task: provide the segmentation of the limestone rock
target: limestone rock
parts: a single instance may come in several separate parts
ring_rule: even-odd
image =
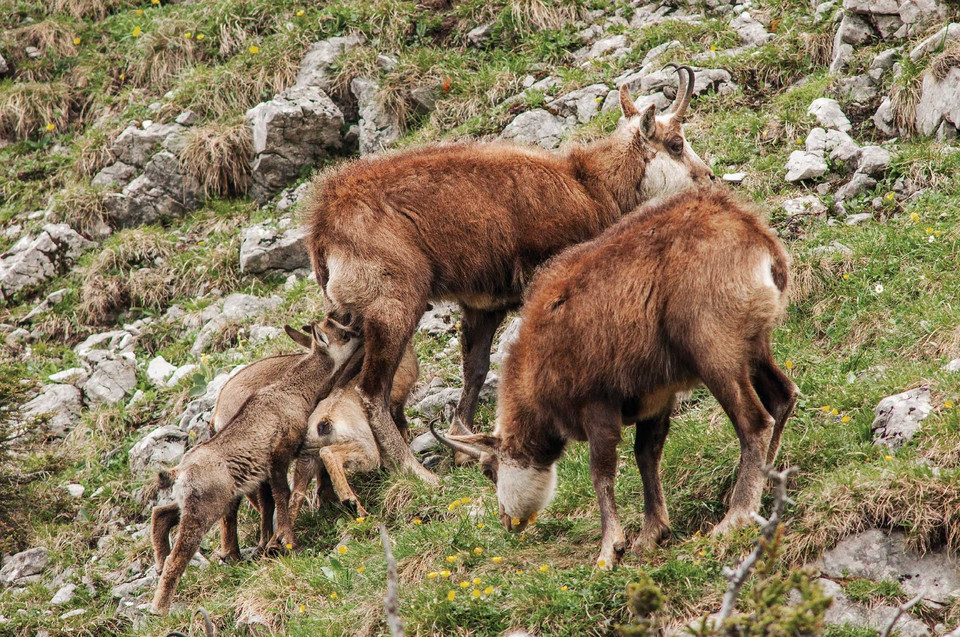
[[[166,139],[171,136],[182,135],[183,127],[177,124],[158,124],[154,123],[142,128],[135,125],[128,126],[114,141],[111,147],[112,154],[119,162],[140,168],[144,167],[152,156],[159,150]]]
[[[564,117],[575,115],[579,123],[588,123],[600,110],[603,101],[610,89],[606,84],[594,84],[561,96],[547,104],[547,109]]]
[[[898,581],[910,598],[921,594],[924,599],[940,604],[948,604],[960,595],[960,564],[941,550],[928,552],[922,556],[909,547],[904,533],[898,531],[888,534],[880,529],[872,529],[846,538],[834,548],[823,555],[819,565],[825,576],[833,578],[864,578],[879,582],[885,580]]]
[[[951,23],[933,35],[927,38],[913,48],[910,53],[911,60],[915,62],[925,55],[936,53],[941,51],[948,47],[949,44],[960,39],[960,23]]]
[[[459,401],[462,393],[462,388],[442,388],[423,397],[414,407],[426,418],[432,418],[443,411],[445,407],[455,407]],[[495,373],[489,371],[480,392],[480,400],[486,400],[495,396],[499,378]]]
[[[48,379],[55,383],[60,383],[78,386],[82,385],[88,378],[89,374],[88,370],[82,367],[74,367],[49,375]]]
[[[872,78],[867,75],[860,75],[852,77],[840,79],[837,93],[843,98],[849,101],[862,104],[867,103],[875,97],[878,93],[877,87]]]
[[[693,95],[700,96],[710,91],[714,91],[723,94],[736,90],[736,84],[732,81],[732,77],[728,71],[721,69],[710,69],[694,68],[695,76]],[[662,91],[667,98],[671,100],[675,97],[679,82],[678,76],[674,70],[668,68],[647,75],[640,81],[643,93],[651,93]]]
[[[359,150],[361,155],[374,153],[389,148],[401,135],[400,124],[396,115],[385,106],[379,96],[379,85],[374,79],[356,78],[351,83],[351,91],[357,100],[360,118],[359,127]]]
[[[21,421],[26,422],[39,419],[45,421],[45,427],[52,435],[59,436],[65,435],[79,419],[81,412],[81,391],[76,387],[69,384],[53,384],[44,386],[38,396],[21,406],[20,411]]]
[[[842,131],[834,129],[826,130],[819,127],[814,127],[809,133],[805,141],[805,147],[808,152],[817,153],[830,153],[840,146],[847,145],[852,145],[856,148],[859,148],[854,140],[846,133]]]
[[[519,115],[505,127],[501,134],[501,138],[514,141],[519,143],[536,144],[548,149],[553,149],[559,146],[561,139],[570,131],[570,126],[565,119],[558,117],[543,109],[536,109]]]
[[[249,110],[245,116],[252,128],[254,160],[252,168],[253,182],[250,195],[260,204],[264,203],[291,180],[299,176],[301,169],[315,164],[317,160],[328,156],[330,152],[341,148],[341,130],[344,124],[344,117],[341,111],[322,90],[313,86],[300,86],[289,89]]]
[[[820,177],[827,173],[828,167],[822,155],[822,154],[804,151],[793,151],[785,167],[787,171],[785,178],[787,182],[796,182]]]
[[[433,304],[433,307],[424,314],[421,318],[417,330],[432,335],[436,335],[455,332],[459,318],[459,310],[455,304],[448,302],[438,302]]]
[[[186,212],[195,208],[202,199],[202,191],[195,177],[184,173],[177,157],[169,151],[163,150],[154,155],[145,168],[144,173],[126,185],[120,193],[111,193],[105,196],[104,202],[108,215],[116,226],[126,228],[154,223],[160,220],[182,216]]]
[[[36,238],[25,236],[0,257],[0,298],[7,298],[11,295],[24,289],[36,286],[64,271],[85,249],[92,247],[94,243],[81,236],[65,224],[46,224]]]
[[[823,591],[833,599],[833,604],[825,611],[824,619],[826,624],[839,626],[850,625],[874,630],[879,634],[890,624],[897,612],[897,608],[890,605],[873,606],[869,607],[856,603],[847,596],[841,585],[829,579],[822,578],[816,581],[822,587]],[[929,637],[931,634],[924,623],[907,614],[898,621],[895,633],[903,637]]]
[[[770,34],[763,25],[751,16],[749,12],[745,11],[741,13],[730,22],[730,27],[737,32],[745,46],[759,46],[774,38],[773,34]]]
[[[50,601],[50,604],[55,605],[62,605],[70,603],[73,599],[77,588],[75,584],[69,583],[59,588]]]
[[[340,37],[333,37],[312,44],[300,62],[300,66],[294,86],[298,88],[305,87],[315,87],[328,92],[332,87],[335,76],[334,69],[338,58],[363,43],[363,38],[355,35]]]
[[[90,336],[78,345],[74,347],[74,351],[80,358],[86,358],[89,353],[96,350],[106,350],[113,353],[132,355],[137,338],[131,333],[125,330],[112,330],[112,331],[97,333]]]
[[[849,132],[852,128],[849,121],[841,109],[837,101],[829,98],[817,98],[812,102],[807,111],[807,114],[814,116],[820,125],[825,128],[834,128],[844,132]]]
[[[428,431],[414,438],[410,445],[411,451],[416,454],[424,454],[438,448],[441,444],[433,435],[430,431]]]
[[[955,133],[960,124],[960,68],[955,67],[950,69],[944,80],[938,81],[931,72],[924,73],[921,96],[916,108],[916,127],[921,134],[929,136],[937,132],[944,123],[951,127]],[[960,24],[956,25],[960,30]]]
[[[626,54],[630,50],[630,45],[626,35],[620,34],[598,40],[591,45],[574,53],[575,60],[579,63],[583,63],[591,60],[609,55],[616,57],[620,57]]]
[[[0,569],[0,586],[21,586],[39,580],[41,574],[48,564],[48,550],[43,547],[35,547],[13,555],[6,559]]]
[[[922,422],[932,410],[930,399],[930,390],[926,387],[920,387],[905,392],[887,397],[880,401],[875,409],[875,418],[871,426],[874,436],[874,445],[884,445],[894,450],[898,449],[905,443],[912,439],[919,430]]]
[[[185,453],[188,434],[175,425],[165,425],[149,433],[135,444],[130,450],[128,456],[131,470],[135,473],[141,475],[155,471],[160,468],[168,468],[177,464]]]
[[[878,177],[883,175],[892,160],[892,156],[890,152],[883,148],[878,146],[867,146],[860,149],[857,155],[857,171],[872,177]]]
[[[873,213],[858,213],[848,216],[845,220],[845,224],[849,226],[857,226],[866,221],[869,221],[873,219]]]
[[[109,187],[123,186],[130,182],[137,174],[137,168],[129,164],[118,161],[103,168],[91,181],[91,186],[111,188]]]
[[[507,325],[501,334],[497,343],[495,351],[491,356],[491,361],[495,364],[502,365],[506,358],[513,343],[518,339],[522,320],[518,317],[514,317]]]
[[[873,118],[874,124],[879,131],[889,137],[897,136],[899,133],[894,120],[891,101],[889,97],[884,97]]]
[[[791,217],[798,214],[818,215],[826,214],[827,208],[816,195],[811,194],[797,198],[789,199],[781,203],[781,207]]]
[[[161,356],[157,356],[149,362],[146,373],[148,378],[155,386],[164,386],[170,377],[177,369],[177,367],[169,363]]]
[[[470,30],[467,34],[467,41],[469,46],[476,48],[480,48],[486,44],[491,39],[494,22],[489,22],[480,25]]]
[[[136,362],[125,356],[119,356],[103,350],[92,351],[89,360],[94,363],[94,369],[89,379],[83,384],[82,388],[85,396],[90,403],[94,405],[106,404],[111,405],[121,402],[136,387]]]
[[[846,200],[871,190],[876,187],[877,181],[865,173],[855,172],[848,183],[840,187],[835,194],[836,199],[840,201]]]
[[[291,271],[310,266],[310,262],[306,244],[306,230],[296,225],[287,217],[277,222],[263,222],[244,229],[240,251],[240,272],[261,273],[271,270]]]
[[[950,372],[956,372],[960,371],[960,358],[952,360],[943,367],[944,370]]]
[[[281,302],[280,297],[275,296],[267,298],[238,293],[230,295],[224,300],[205,310],[204,317],[205,323],[196,338],[190,352],[193,356],[199,356],[208,345],[214,334],[222,330],[225,325],[232,321],[244,320],[261,315],[278,307]]]

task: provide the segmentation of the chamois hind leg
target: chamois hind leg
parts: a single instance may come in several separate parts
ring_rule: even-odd
[[[489,370],[491,347],[496,330],[506,315],[506,311],[483,311],[461,305],[462,312],[461,333],[462,365],[464,382],[462,394],[456,409],[456,417],[449,430],[450,434],[468,434],[472,432],[474,418],[482,386]],[[468,461],[470,456],[464,456]]]
[[[397,299],[381,298],[367,307],[362,318],[364,333],[364,354],[363,365],[357,385],[370,425],[385,461],[394,468],[412,473],[431,485],[439,485],[438,477],[418,463],[394,423],[389,410],[389,396],[393,379],[407,344],[415,331],[417,319],[421,316],[426,302],[418,303],[405,302]]]
[[[242,560],[239,545],[237,523],[238,512],[241,500],[238,496],[230,505],[225,515],[220,519],[221,541],[220,559],[226,562],[235,562]]]
[[[751,377],[752,384],[759,398],[766,410],[774,419],[775,423],[766,459],[766,464],[773,464],[777,455],[784,426],[792,412],[799,394],[799,389],[775,363],[769,353],[769,344],[767,344],[765,355],[755,363]]]
[[[602,545],[597,564],[600,568],[612,568],[618,564],[625,552],[626,542],[617,511],[614,491],[618,457],[618,444],[620,440],[621,426],[619,409],[615,409],[603,404],[596,404],[585,407],[582,414],[590,448],[590,473],[597,496],[601,515]]]
[[[404,441],[409,443],[411,439],[407,420],[406,419],[404,405],[402,404],[395,404],[397,405],[392,405],[390,409],[393,420]]]
[[[350,485],[344,470],[342,457],[333,445],[320,450],[319,456],[330,478],[333,489],[342,504],[349,504],[354,506],[357,515],[363,517],[368,515],[367,511],[362,507],[356,494]]]
[[[183,512],[181,518],[177,539],[171,553],[165,561],[163,571],[160,577],[152,605],[153,612],[163,614],[168,612],[171,600],[178,583],[188,564],[199,548],[204,534],[212,525],[213,521],[189,512]]]
[[[306,454],[297,458],[295,466],[294,477],[294,484],[290,504],[290,519],[291,525],[294,525],[298,516],[300,508],[306,499],[307,490],[315,475],[317,475],[320,465],[320,460],[315,454]]]
[[[164,563],[170,552],[170,544],[169,535],[172,528],[180,522],[180,510],[177,503],[167,505],[154,507],[152,514],[152,525],[151,530],[156,570],[159,575],[163,572]]]
[[[732,529],[751,523],[751,515],[758,510],[765,481],[763,470],[770,447],[773,431],[774,419],[765,409],[751,383],[749,370],[710,370],[700,375],[704,383],[716,398],[732,422],[740,441],[741,455],[739,470],[727,514],[711,533],[719,535]]]
[[[274,516],[275,504],[272,490],[268,481],[265,480],[259,485],[257,503],[261,518],[260,540],[254,554],[256,556],[264,555],[267,551],[267,547],[274,534]]]
[[[631,545],[631,550],[635,552],[653,548],[670,535],[669,520],[660,475],[660,463],[663,449],[670,425],[670,418],[673,406],[672,399],[663,412],[650,418],[641,420],[636,423],[636,435],[634,447],[634,454],[643,483],[645,516],[643,529]]]
[[[290,518],[290,488],[287,476],[289,468],[288,463],[278,462],[271,467],[269,481],[275,503],[275,508],[277,520],[274,537],[270,542],[270,548],[282,551],[294,550],[295,539]]]

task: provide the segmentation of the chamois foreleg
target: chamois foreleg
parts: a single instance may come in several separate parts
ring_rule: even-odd
[[[275,504],[276,518],[276,530],[273,538],[270,542],[270,548],[283,552],[292,550],[296,544],[290,516],[290,488],[287,476],[289,466],[288,462],[277,461],[272,463],[269,480]]]
[[[593,405],[583,409],[583,422],[590,448],[590,473],[597,496],[601,515],[602,547],[596,564],[601,568],[612,568],[618,564],[625,552],[626,541],[617,511],[615,500],[615,482],[618,458],[618,444],[620,440],[621,426],[619,410],[605,405]]]
[[[358,383],[358,390],[372,430],[386,462],[398,469],[412,473],[432,485],[440,484],[437,477],[418,463],[396,426],[389,410],[389,396],[393,379],[407,343],[415,331],[417,320],[425,308],[425,303],[404,302],[397,299],[382,298],[368,306],[363,317],[364,341],[364,360]]]
[[[751,378],[752,384],[767,412],[773,417],[775,422],[766,459],[766,464],[772,464],[776,458],[784,426],[794,407],[799,393],[798,388],[774,362],[767,351],[765,356],[756,363]]]
[[[271,487],[268,481],[264,480],[259,486],[259,494],[256,500],[261,519],[260,539],[255,554],[257,556],[265,554],[270,541],[274,533],[274,518],[275,504]],[[253,497],[251,496],[251,502],[253,502]]]
[[[634,449],[635,458],[643,482],[645,520],[643,528],[632,544],[631,549],[635,552],[653,548],[670,535],[669,520],[660,475],[660,463],[663,449],[670,425],[670,417],[673,405],[672,400],[659,415],[637,422]]]
[[[462,361],[464,383],[462,394],[456,409],[456,417],[449,430],[451,434],[468,434],[472,432],[474,415],[477,407],[480,392],[489,370],[491,348],[495,332],[507,313],[501,310],[491,311],[483,311],[461,305],[462,310],[461,337]],[[473,459],[465,454],[457,453],[454,460],[460,465],[469,462]]]
[[[171,551],[169,536],[172,527],[178,524],[180,519],[180,510],[177,503],[154,507],[152,513],[152,523],[151,532],[154,551],[156,570],[159,575],[163,572],[164,564]]]
[[[233,562],[241,560],[241,556],[238,537],[237,520],[241,498],[234,499],[228,507],[227,511],[220,521],[221,537],[221,545],[220,558],[226,562]]]
[[[730,375],[729,370],[701,375],[702,380],[718,401],[732,422],[740,441],[741,455],[738,477],[733,490],[728,511],[725,517],[712,531],[715,536],[752,522],[752,514],[758,510],[765,481],[763,470],[770,448],[774,425],[774,419],[765,409],[751,383],[749,371],[745,370]]]
[[[333,489],[341,503],[353,505],[358,516],[368,516],[367,511],[362,507],[356,494],[350,485],[343,467],[343,459],[334,447],[324,447],[319,451],[319,456],[330,478]]]
[[[296,459],[294,474],[294,483],[290,503],[290,519],[291,525],[295,525],[301,506],[305,502],[307,490],[314,477],[318,474],[320,463],[319,458],[315,455],[311,453],[306,453]]]

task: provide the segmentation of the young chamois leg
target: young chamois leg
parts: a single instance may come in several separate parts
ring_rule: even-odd
[[[241,556],[238,537],[237,520],[241,498],[237,497],[230,505],[226,513],[220,520],[221,538],[221,542],[220,559],[226,562],[235,562],[241,560]]]
[[[306,454],[297,458],[294,473],[294,484],[290,504],[290,521],[291,525],[295,525],[301,506],[305,502],[307,490],[315,475],[317,475],[320,467],[320,461],[318,457],[312,454]]]
[[[405,405],[401,404],[394,404],[390,409],[392,418],[404,441],[409,443],[411,440],[408,424],[405,414]]]
[[[673,406],[673,399],[660,414],[637,422],[634,449],[635,458],[643,482],[645,520],[643,528],[631,545],[631,550],[638,553],[644,550],[655,548],[658,543],[668,538],[670,534],[669,521],[660,475],[660,463],[663,449],[670,425],[670,418]]]
[[[264,480],[259,487],[259,494],[257,498],[257,504],[261,519],[261,524],[260,539],[254,554],[256,556],[265,555],[274,533],[274,518],[275,504],[272,490],[268,481]],[[250,495],[251,502],[253,502],[252,494]]]
[[[152,540],[154,551],[156,570],[159,575],[163,572],[164,564],[171,551],[169,536],[172,527],[178,524],[180,520],[180,512],[179,507],[176,503],[155,507],[152,512]]]
[[[203,516],[200,512],[182,511],[177,538],[172,551],[165,561],[152,604],[152,612],[164,614],[169,610],[171,599],[176,589],[177,585],[189,562],[199,549],[203,536],[216,520]]]
[[[625,552],[626,542],[617,511],[615,500],[615,482],[618,458],[618,445],[621,435],[621,417],[618,409],[602,404],[592,404],[582,410],[583,428],[587,435],[590,453],[590,474],[597,495],[601,515],[602,547],[596,564],[601,568],[612,568],[618,564]]]
[[[336,445],[321,448],[319,456],[331,480],[333,489],[341,504],[347,505],[352,504],[356,511],[357,516],[364,517],[368,515],[367,511],[362,507],[356,494],[350,485],[343,468],[343,460],[337,449]]]
[[[751,377],[751,381],[756,392],[767,412],[773,416],[775,423],[766,459],[766,464],[772,464],[776,458],[785,422],[792,412],[799,394],[798,388],[774,362],[770,353],[769,343],[765,342],[766,348],[762,356],[755,362]]]
[[[758,510],[765,481],[763,470],[770,447],[775,420],[765,409],[750,381],[750,371],[746,369],[737,371],[713,369],[701,375],[701,379],[718,401],[732,422],[741,444],[741,457],[737,480],[735,484],[726,516],[711,532],[715,536],[752,522],[751,514]]]
[[[439,485],[438,477],[418,463],[396,426],[389,410],[389,397],[394,377],[407,343],[413,335],[419,317],[424,313],[425,302],[403,302],[397,299],[381,298],[368,306],[363,317],[364,343],[364,358],[357,387],[372,430],[385,460],[395,468],[411,473],[432,485]]]
[[[277,520],[275,533],[269,544],[269,549],[281,552],[291,551],[295,546],[295,540],[290,515],[290,488],[287,477],[289,466],[287,462],[274,462],[269,474],[269,481],[275,503],[275,508]]]
[[[462,313],[461,342],[464,385],[462,394],[456,409],[456,416],[449,430],[450,435],[463,435],[472,433],[473,421],[481,389],[489,370],[491,348],[495,332],[507,313],[501,310],[483,311],[461,305]],[[457,453],[454,460],[460,465],[472,461],[469,455]]]

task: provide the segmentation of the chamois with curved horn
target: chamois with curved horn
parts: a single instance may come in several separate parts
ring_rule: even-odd
[[[417,463],[389,416],[388,401],[391,379],[429,301],[448,298],[459,303],[462,311],[463,390],[450,431],[469,432],[489,362],[491,341],[506,312],[520,306],[523,292],[537,267],[566,247],[592,238],[644,201],[678,192],[714,177],[684,138],[681,119],[684,108],[659,116],[653,104],[640,113],[625,86],[620,88],[620,105],[625,118],[609,137],[559,153],[508,143],[474,143],[433,146],[360,159],[330,171],[317,181],[306,208],[310,221],[309,248],[315,273],[332,317],[355,317],[365,336],[365,355],[357,386],[385,461],[435,483],[436,477]]]
[[[599,500],[603,541],[597,565],[613,567],[623,555],[626,545],[613,496],[622,426],[636,424],[635,458],[643,480],[645,523],[633,544],[634,551],[653,546],[669,535],[669,523],[658,469],[676,394],[705,383],[730,418],[741,443],[740,469],[725,518],[713,529],[716,534],[749,522],[759,505],[764,481],[763,467],[775,460],[783,428],[799,392],[771,357],[770,334],[787,301],[788,257],[781,244],[754,212],[720,189],[687,192],[640,208],[595,239],[565,251],[539,273],[527,294],[519,336],[505,360],[499,387],[497,425],[493,435],[437,437],[458,452],[478,458],[485,475],[496,483],[501,521],[508,530],[520,531],[551,499],[556,483],[556,465],[569,439],[589,441],[591,477]]]

